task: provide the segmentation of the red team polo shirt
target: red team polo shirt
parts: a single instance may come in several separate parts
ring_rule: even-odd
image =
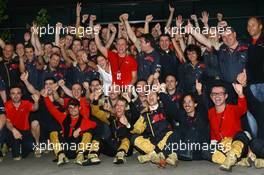
[[[131,83],[132,79],[132,71],[137,71],[137,63],[135,59],[132,56],[128,55],[124,56],[126,57],[119,57],[117,53],[110,51],[108,51],[108,59],[111,65],[112,77],[112,81],[114,85],[114,83],[117,85],[128,85]],[[120,71],[121,75],[121,79],[119,80],[117,80],[117,76],[118,70]]]
[[[29,119],[29,115],[32,110],[33,112],[33,103],[30,103],[32,102],[26,100],[22,100],[20,106],[17,108],[14,106],[11,100],[10,100],[5,103],[6,115],[8,120],[9,119],[12,124],[16,129],[24,131],[30,130]]]

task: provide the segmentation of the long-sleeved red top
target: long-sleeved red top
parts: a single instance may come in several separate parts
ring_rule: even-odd
[[[247,102],[245,97],[241,98],[238,98],[238,104],[236,105],[227,104],[225,110],[221,113],[217,113],[215,107],[211,108],[208,112],[208,116],[210,124],[210,130],[211,140],[215,140],[219,141],[223,139],[225,137],[229,137],[233,138],[237,132],[242,131],[241,124],[241,117],[246,113],[247,109]]]
[[[60,112],[53,104],[49,98],[50,97],[45,97],[44,100],[47,107],[49,111],[56,120],[58,121],[62,128],[63,133],[65,133],[65,129],[63,125],[63,122],[66,118],[68,114],[66,113],[68,112],[64,113]],[[88,117],[89,114],[87,112],[86,116],[83,116],[83,114],[81,114],[83,118],[80,125],[80,128],[82,132],[88,130],[88,129],[92,129],[96,127],[96,123],[90,120]],[[69,137],[73,135],[73,129],[76,124],[77,124],[78,118],[79,117],[72,117],[71,115],[71,120],[70,127],[71,125],[70,129],[68,137]]]

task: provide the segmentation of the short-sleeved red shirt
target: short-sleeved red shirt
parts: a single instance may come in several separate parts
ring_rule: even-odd
[[[135,59],[132,56],[128,55],[124,56],[126,57],[119,57],[117,53],[110,51],[108,51],[108,59],[111,65],[112,77],[112,81],[117,85],[128,85],[131,83],[132,79],[132,71],[137,71],[137,63]],[[121,78],[119,81],[117,78],[117,74],[119,70],[121,74]]]
[[[27,100],[22,100],[20,105],[17,109],[14,105],[11,100],[10,100],[5,103],[6,115],[8,120],[9,119],[12,124],[16,129],[24,131],[29,130],[30,130],[29,119],[29,115],[32,110],[33,112],[33,103]]]

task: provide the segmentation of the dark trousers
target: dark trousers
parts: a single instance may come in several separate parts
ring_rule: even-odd
[[[179,160],[183,160],[187,161],[194,160],[202,160],[203,158],[203,149],[202,151],[203,144],[208,145],[210,144],[205,142],[204,143],[200,142],[193,142],[189,140],[191,139],[182,139],[177,132],[173,132],[173,133],[168,139],[165,147],[163,151],[164,155],[167,156],[172,153],[175,152],[177,155]],[[193,145],[195,146],[192,146]]]
[[[256,156],[258,158],[264,158],[264,140],[260,139],[255,139],[251,141],[250,146],[252,151]]]
[[[94,122],[95,120],[97,124],[96,130],[95,128],[95,133],[93,136],[93,140],[97,140],[100,144],[100,147],[99,152],[111,157],[115,156],[117,152],[121,142],[116,139],[113,139],[111,134],[111,130],[109,126],[109,125],[106,124],[102,122],[97,119],[93,118]],[[128,156],[132,155],[133,151],[132,152],[132,148],[130,145],[130,149],[129,149],[127,154]]]
[[[82,138],[81,136],[80,136],[76,138],[72,137],[68,138],[65,138],[60,135],[59,138],[61,144],[65,146],[64,147],[63,151],[67,158],[71,159],[75,159],[77,155],[78,147],[74,147],[77,146],[81,142]],[[71,148],[76,148],[76,150],[74,149]]]
[[[10,146],[12,150],[12,157],[15,157],[22,156],[22,158],[25,158],[28,154],[32,152],[33,148],[33,144],[34,142],[32,134],[30,130],[28,131],[19,131],[22,135],[22,139],[15,139],[11,131],[8,131],[8,139],[7,139]]]
[[[7,129],[8,128],[4,127],[0,130],[0,150],[1,148],[1,147],[4,143],[6,140],[7,133]]]

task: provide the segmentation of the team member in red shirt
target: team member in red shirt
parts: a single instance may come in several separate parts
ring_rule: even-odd
[[[137,78],[137,63],[135,59],[131,56],[127,55],[127,51],[128,47],[126,39],[122,38],[118,38],[116,45],[117,53],[110,51],[105,47],[102,44],[99,38],[98,34],[95,34],[95,41],[97,46],[100,51],[109,61],[111,65],[112,77],[113,84],[120,85],[124,85],[122,86],[133,84],[136,82]],[[97,27],[100,31],[101,27],[100,25],[99,25],[94,26]]]
[[[216,151],[212,156],[212,160],[213,162],[221,164],[220,169],[227,171],[231,171],[232,166],[233,166],[243,157],[247,155],[248,149],[248,145],[251,138],[248,132],[243,132],[241,127],[241,123],[240,118],[246,113],[247,109],[247,102],[245,97],[243,93],[243,88],[241,84],[232,84],[238,96],[238,104],[236,105],[227,104],[226,100],[228,97],[225,87],[221,85],[217,85],[213,86],[210,96],[215,106],[208,110],[208,116],[210,124],[210,133],[212,141],[216,141],[221,143],[224,149],[220,151]]]
[[[33,147],[33,137],[31,133],[30,125],[29,120],[29,116],[30,112],[38,110],[39,106],[38,102],[39,98],[39,95],[35,94],[31,95],[34,102],[34,104],[27,100],[22,100],[22,90],[19,86],[15,86],[10,89],[10,97],[11,99],[6,102],[5,105],[7,120],[7,128],[10,130],[8,138],[10,145],[12,149],[12,155],[14,159],[15,160],[19,160],[23,157],[25,157],[32,151]],[[22,148],[20,151],[20,143]]]
[[[61,133],[55,132],[51,135],[53,141],[55,145],[54,152],[58,159],[57,165],[61,165],[67,163],[69,158],[75,158],[75,163],[81,165],[84,159],[84,155],[89,149],[89,144],[92,138],[91,129],[94,129],[96,127],[96,123],[88,119],[88,116],[83,116],[80,110],[81,108],[80,103],[77,99],[73,99],[69,101],[67,111],[66,113],[61,112],[56,108],[47,95],[47,90],[43,89],[41,93],[44,98],[45,103],[49,111],[53,116],[59,123],[61,125],[62,131]],[[60,143],[66,143],[70,147],[65,147],[68,149],[64,149]],[[75,150],[70,149],[73,147],[70,145],[74,145],[73,149],[74,148],[79,148]]]

